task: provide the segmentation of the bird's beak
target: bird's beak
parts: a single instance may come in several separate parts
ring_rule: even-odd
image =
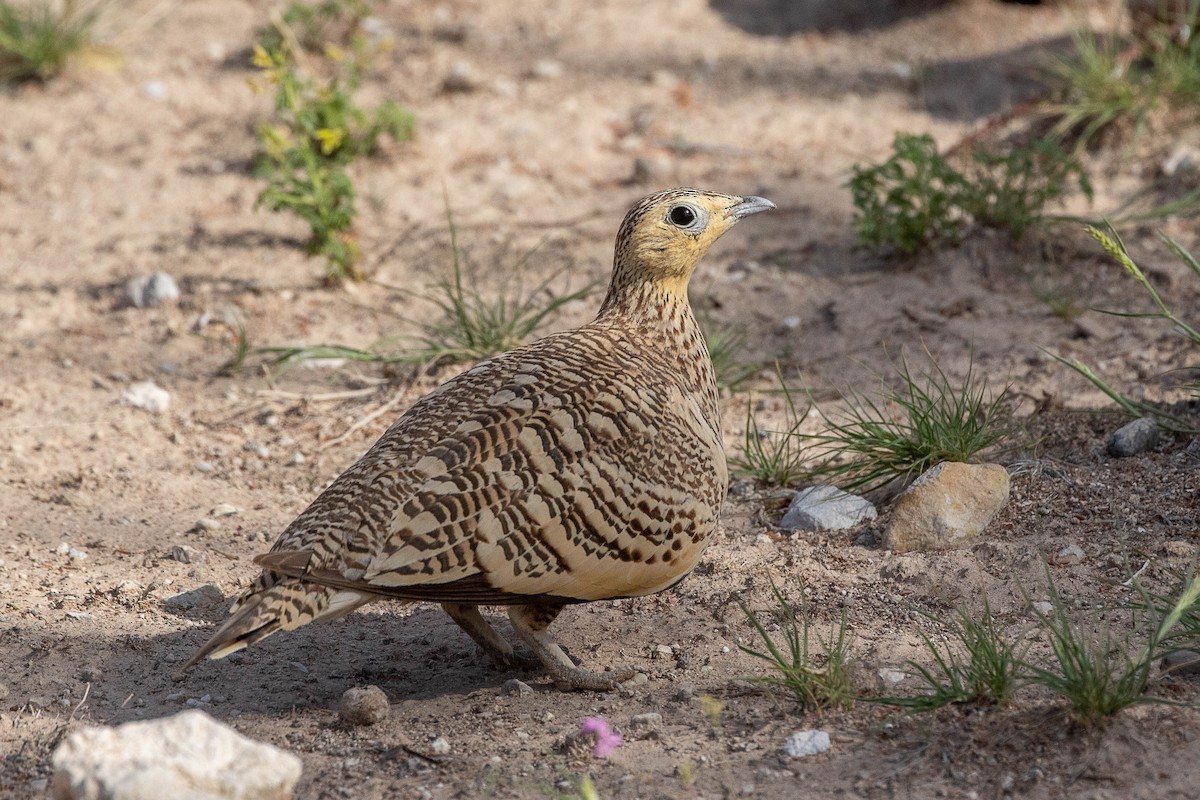
[[[735,221],[754,214],[771,209],[775,209],[776,205],[771,201],[765,198],[756,196],[741,197],[740,201],[726,210],[726,215]]]

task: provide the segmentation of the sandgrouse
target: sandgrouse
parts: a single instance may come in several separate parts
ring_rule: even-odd
[[[769,200],[677,188],[644,198],[628,211],[617,237],[611,283],[596,319],[578,329],[549,336],[481,363],[423,397],[283,531],[269,553],[254,559],[264,570],[234,605],[230,616],[188,664],[233,653],[276,632],[344,614],[378,598],[437,602],[501,668],[512,668],[523,661],[479,613],[479,605],[507,605],[513,629],[560,689],[606,690],[633,674],[631,669],[594,673],[577,668],[546,631],[566,604],[653,594],[674,586],[696,566],[718,522],[728,476],[712,362],[687,298],[688,281],[707,248],[741,218],[775,207]]]

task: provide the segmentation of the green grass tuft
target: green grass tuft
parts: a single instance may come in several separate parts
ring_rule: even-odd
[[[951,644],[941,648],[924,630],[919,634],[934,663],[932,668],[909,661],[905,665],[915,672],[924,685],[924,691],[916,695],[877,698],[876,702],[892,705],[913,713],[929,711],[951,704],[980,703],[1006,707],[1021,684],[1025,670],[1023,654],[1027,647],[1025,642],[1011,638],[999,629],[985,596],[983,610],[978,619],[963,608],[956,609],[956,618],[948,627],[947,634]],[[930,621],[939,622],[933,614],[922,612]]]
[[[748,395],[746,399],[747,407],[743,440],[731,462],[734,473],[771,486],[789,486],[806,473],[805,461],[808,455],[799,431],[811,408],[807,407],[801,412],[797,410],[793,395],[777,371],[786,405],[783,429],[774,431],[763,429],[754,413],[753,397]]]
[[[1019,432],[1011,413],[1007,388],[992,396],[986,378],[978,376],[972,363],[960,383],[952,382],[936,362],[923,382],[914,377],[902,359],[897,370],[902,388],[888,391],[881,404],[861,394],[851,393],[848,408],[837,421],[822,415],[829,427],[822,432],[796,435],[821,463],[804,474],[813,481],[831,480],[844,489],[871,490],[897,480],[908,481],[943,461],[967,462],[992,449],[1009,445]]]
[[[88,47],[97,15],[94,2],[80,4],[74,0],[65,0],[59,4],[41,0],[22,4],[0,0],[0,84],[30,80],[46,81],[61,73],[72,58]]]
[[[766,649],[760,650],[740,644],[739,650],[766,662],[772,668],[772,674],[751,679],[789,691],[807,709],[851,709],[857,696],[850,672],[849,640],[845,610],[839,625],[818,648],[810,647],[810,624],[807,609],[802,606],[799,617],[772,579],[771,588],[778,606],[772,611],[782,629],[784,640],[781,648],[760,620],[740,598],[734,598]]]

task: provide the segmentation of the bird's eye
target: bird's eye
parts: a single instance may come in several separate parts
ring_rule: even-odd
[[[674,225],[681,228],[687,228],[693,226],[698,217],[697,211],[692,207],[688,205],[676,205],[669,210],[668,215],[668,220]]]

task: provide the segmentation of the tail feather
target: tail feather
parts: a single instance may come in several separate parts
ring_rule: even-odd
[[[372,594],[326,586],[309,581],[285,577],[266,586],[261,578],[251,590],[237,601],[230,616],[177,674],[181,676],[204,658],[219,659],[255,643],[280,630],[291,630],[313,621],[332,619],[345,614],[378,597]]]

